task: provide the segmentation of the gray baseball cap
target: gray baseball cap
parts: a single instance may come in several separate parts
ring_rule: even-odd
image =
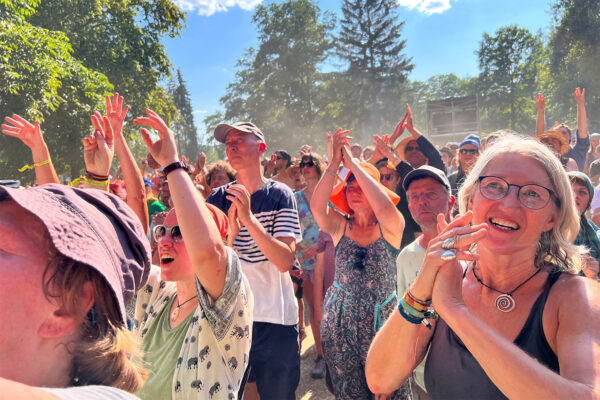
[[[452,190],[448,179],[443,171],[434,167],[427,165],[423,165],[416,169],[414,169],[406,175],[403,181],[403,187],[406,192],[410,184],[414,180],[426,177],[430,177],[435,179],[443,185],[448,191]]]
[[[252,134],[259,138],[261,142],[265,142],[264,135],[258,127],[250,122],[237,122],[233,124],[221,124],[217,126],[214,132],[214,136],[216,140],[222,143],[225,143],[226,138],[231,130],[235,130]]]

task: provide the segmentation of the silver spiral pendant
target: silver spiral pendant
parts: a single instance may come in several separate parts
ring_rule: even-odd
[[[502,294],[497,297],[495,301],[495,305],[497,309],[503,312],[509,312],[513,310],[515,308],[516,304],[513,298],[508,294]]]

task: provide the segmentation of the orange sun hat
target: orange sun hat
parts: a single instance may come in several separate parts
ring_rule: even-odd
[[[347,215],[352,213],[347,201],[345,192],[346,184],[352,173],[350,172],[343,181],[335,185],[329,198],[332,204],[338,209]],[[387,195],[393,203],[396,206],[401,198],[398,195],[380,183],[380,174],[376,167],[369,163],[363,162],[359,163],[360,168],[374,179],[380,187]]]

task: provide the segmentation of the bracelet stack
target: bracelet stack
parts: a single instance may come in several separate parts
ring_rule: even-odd
[[[413,324],[423,324],[431,330],[431,325],[428,319],[437,319],[438,315],[432,307],[431,304],[431,300],[420,300],[413,296],[409,289],[406,291],[398,306],[398,311],[405,320]]]
[[[105,176],[99,175],[94,174],[86,170],[86,175],[84,179],[84,182],[89,185],[104,188],[108,187],[109,183],[109,175]]]

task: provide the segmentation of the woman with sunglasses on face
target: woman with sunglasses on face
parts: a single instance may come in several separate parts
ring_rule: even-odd
[[[336,398],[345,399],[369,399],[374,395],[367,386],[364,369],[368,348],[375,333],[388,315],[393,311],[396,300],[396,271],[395,260],[398,255],[405,221],[395,206],[400,197],[379,183],[379,173],[373,165],[366,163],[358,163],[351,156],[347,146],[350,139],[340,128],[331,138],[332,157],[331,162],[318,184],[311,200],[311,208],[314,216],[321,229],[330,234],[336,246],[335,259],[335,281],[325,296],[321,335],[326,364]],[[342,161],[349,172],[345,182],[336,184],[338,167]],[[409,388],[405,387],[396,394],[405,398],[409,393]],[[337,209],[328,206],[329,199]]]
[[[137,118],[133,123],[155,129],[161,139],[153,143],[148,130],[142,127],[142,136],[152,155],[163,168],[169,182],[169,187],[174,208],[169,212],[162,224],[154,227],[153,231],[160,257],[160,269],[153,267],[147,284],[138,294],[136,305],[136,328],[142,335],[146,361],[150,374],[144,387],[135,394],[144,399],[191,399],[236,398],[248,361],[252,324],[252,297],[249,286],[241,271],[239,260],[235,252],[223,243],[228,231],[227,218],[221,211],[205,203],[178,157],[173,133],[159,116],[148,109],[148,118]]]
[[[310,203],[316,187],[327,165],[319,155],[313,153],[303,154],[299,166],[306,185],[305,189],[295,192],[303,240],[296,245],[296,256],[303,272],[303,291],[309,307],[311,329],[314,337],[317,357],[310,375],[314,378],[322,378],[324,373],[324,362],[320,331],[324,294],[330,285],[334,259],[325,259],[330,252],[325,252],[326,246],[333,246],[329,235],[321,231],[310,209]]]
[[[598,398],[600,394],[600,294],[598,283],[576,275],[582,263],[578,248],[572,244],[580,225],[569,180],[558,159],[545,146],[531,139],[508,137],[499,140],[482,154],[460,190],[461,215],[448,225],[438,216],[439,235],[430,242],[422,269],[415,282],[403,296],[400,304],[373,341],[366,366],[367,381],[373,390],[391,390],[403,382],[428,351],[425,373],[427,392],[434,399],[476,399],[521,398],[564,399]],[[464,273],[459,261],[465,262],[467,267]],[[431,310],[432,305],[439,318]]]

